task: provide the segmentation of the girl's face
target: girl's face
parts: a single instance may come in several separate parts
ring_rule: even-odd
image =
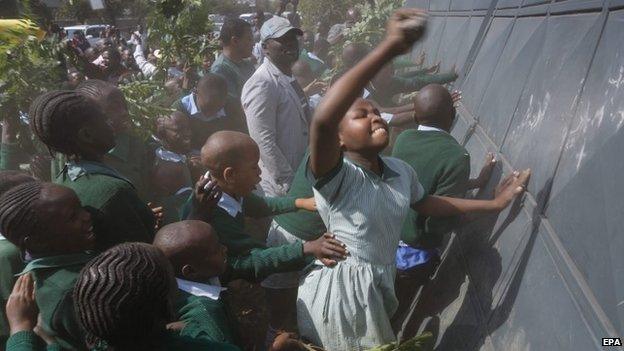
[[[388,126],[384,120],[380,117],[380,113],[370,102],[360,98],[352,105],[341,122],[339,128],[339,136],[341,147],[347,151],[371,153],[379,153],[389,144],[389,133]]]
[[[75,192],[68,188],[46,182],[41,192],[40,198],[35,205],[35,212],[40,232],[31,234],[26,240],[26,249],[34,253],[47,254],[65,254],[78,253],[93,249],[95,244],[95,236],[92,223],[91,216],[82,206]]]

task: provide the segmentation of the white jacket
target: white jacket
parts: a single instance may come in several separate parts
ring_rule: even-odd
[[[241,100],[246,117],[250,135],[260,147],[260,166],[262,173],[262,180],[260,184],[265,195],[272,196],[284,196],[290,187],[294,174],[300,163],[308,146],[309,134],[309,121],[301,104],[301,100],[291,85],[292,78],[281,72],[267,57],[262,64],[244,86],[242,91]]]

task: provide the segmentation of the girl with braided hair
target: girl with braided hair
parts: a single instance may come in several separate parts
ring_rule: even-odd
[[[23,269],[24,265],[19,249],[5,238],[0,231],[0,295],[3,307],[4,306],[11,292],[11,288],[16,280],[14,276]],[[16,186],[26,182],[34,181],[34,178],[22,172],[9,170],[11,171],[0,171],[0,196],[8,190]],[[6,325],[5,312],[3,308],[0,313],[0,349],[3,349],[5,342],[9,335],[8,323]]]
[[[130,118],[126,100],[121,90],[111,83],[101,80],[91,79],[81,83],[75,91],[95,102],[100,108],[111,125],[115,136],[115,147],[104,156],[103,162],[116,170],[122,175],[132,182],[141,198],[146,199],[148,194],[147,184],[149,174],[151,157],[146,157],[149,153],[147,143],[130,128],[132,123]]]
[[[10,242],[19,248],[23,256],[28,256],[30,260],[20,275],[31,273],[37,287],[37,302],[40,308],[42,327],[45,333],[55,338],[64,349],[83,349],[84,341],[74,313],[71,293],[79,271],[92,256],[88,251],[93,249],[95,241],[91,216],[82,206],[74,191],[63,186],[33,180],[15,186],[0,196],[0,230]]]
[[[167,324],[174,320],[173,306],[176,287],[176,283],[171,266],[161,251],[152,245],[140,243],[126,243],[114,247],[104,252],[86,264],[80,273],[73,292],[73,298],[77,317],[86,335],[87,348],[94,351],[117,351],[168,350],[193,351],[198,350],[235,351],[239,349],[234,345],[184,337],[167,330]],[[36,337],[30,328],[22,327],[9,341],[7,351],[15,351],[36,350]],[[22,319],[34,318],[24,313]],[[32,322],[20,324],[33,326]]]
[[[99,106],[84,96],[72,91],[52,91],[39,96],[30,107],[31,126],[34,133],[51,151],[64,154],[68,161],[54,181],[75,191],[83,205],[93,213],[94,231],[96,235],[96,249],[102,251],[119,243],[130,241],[152,242],[154,233],[155,219],[151,210],[139,197],[132,183],[117,171],[103,162],[103,158],[115,145],[114,133],[105,116]]]

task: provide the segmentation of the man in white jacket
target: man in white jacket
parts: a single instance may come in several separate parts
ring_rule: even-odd
[[[261,29],[261,40],[266,59],[244,86],[242,93],[241,100],[246,116],[250,135],[260,147],[262,178],[260,185],[265,195],[272,196],[284,196],[288,191],[296,170],[304,155],[308,144],[309,126],[311,115],[308,99],[292,74],[291,68],[298,58],[299,48],[297,37],[303,34],[301,30],[293,27],[287,19],[276,16],[265,22]]]

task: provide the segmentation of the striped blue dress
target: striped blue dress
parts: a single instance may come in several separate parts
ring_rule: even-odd
[[[347,246],[351,256],[330,269],[317,261],[311,270],[300,281],[297,305],[298,323],[300,334],[315,344],[332,351],[367,349],[397,340],[389,322],[398,305],[394,291],[396,248],[399,242],[403,221],[408,212],[409,206],[423,198],[425,193],[413,168],[403,161],[389,157],[382,157],[382,176],[378,175],[344,158],[340,165],[323,178],[316,180],[314,191],[318,211],[329,231]]]

